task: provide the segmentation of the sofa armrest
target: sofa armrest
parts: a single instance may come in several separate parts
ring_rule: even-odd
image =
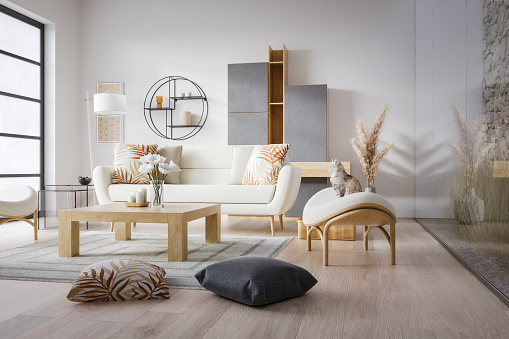
[[[109,187],[112,183],[112,180],[114,168],[113,166],[99,166],[94,169],[93,174],[94,186],[97,198],[100,205],[108,204],[113,203],[110,197],[109,191]]]
[[[272,215],[277,215],[282,214],[291,209],[296,200],[299,191],[301,179],[301,170],[297,167],[293,165],[284,165],[279,174],[275,193],[273,199],[269,205]]]

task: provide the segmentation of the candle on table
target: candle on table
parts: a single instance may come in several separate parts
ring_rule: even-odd
[[[143,194],[143,202],[146,202],[147,200],[147,189],[145,188],[141,188],[140,190]]]
[[[136,201],[136,197],[134,193],[132,195],[131,193],[128,197],[128,202],[131,203],[135,203]]]
[[[144,199],[144,197],[143,192],[139,191],[137,191],[136,194],[136,203],[141,203],[145,202]]]

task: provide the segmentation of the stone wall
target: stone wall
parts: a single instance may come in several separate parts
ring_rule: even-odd
[[[509,0],[483,0],[483,14],[484,76],[483,89],[484,141],[494,144],[496,147],[492,152],[492,157],[500,157],[500,153],[495,150],[502,151],[507,155],[507,147],[509,143],[509,96],[508,92],[509,88]]]

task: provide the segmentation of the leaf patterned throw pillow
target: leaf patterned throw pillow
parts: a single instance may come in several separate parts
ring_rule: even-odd
[[[158,266],[142,261],[130,259],[113,259],[103,261],[87,266],[79,275],[73,284],[71,290],[68,295],[67,299],[78,302],[95,301],[109,301],[130,300],[153,299],[166,299],[170,298],[169,290],[164,279],[165,273],[164,269]]]
[[[116,143],[113,145],[114,149],[114,170],[112,184],[146,184],[150,183],[149,175],[138,172],[138,169],[141,165],[140,158],[148,154],[155,154],[159,145],[153,144],[148,145],[136,144],[128,144]]]
[[[244,185],[276,185],[280,171],[287,153],[290,146],[289,144],[272,144],[268,145],[259,145],[254,148],[247,165],[243,176],[242,183]]]

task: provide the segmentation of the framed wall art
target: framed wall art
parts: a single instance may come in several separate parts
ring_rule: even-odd
[[[105,115],[103,116],[97,116],[97,142],[100,143],[116,143],[114,142],[123,143],[123,115]]]
[[[104,82],[102,83],[98,83],[97,86],[97,93],[107,93],[109,90],[109,93],[120,94],[124,94],[124,87],[123,82]]]

